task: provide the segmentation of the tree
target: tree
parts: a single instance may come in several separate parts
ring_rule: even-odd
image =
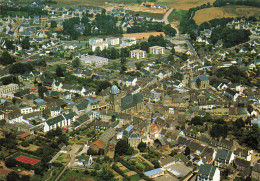
[[[77,68],[81,66],[81,63],[79,58],[75,58],[72,62],[72,66]]]
[[[199,88],[201,87],[201,79],[199,78],[197,78],[196,83],[196,87]]]
[[[51,28],[56,28],[57,26],[57,22],[53,20],[51,22]]]
[[[59,77],[63,77],[64,76],[63,69],[62,70],[61,66],[57,66],[56,71],[56,75]]]
[[[168,61],[174,61],[174,57],[171,53],[167,58]]]
[[[171,37],[175,36],[176,32],[177,33],[175,29],[170,26],[172,25],[168,24],[164,26],[163,29],[164,33],[169,36],[173,36]]]
[[[137,70],[140,70],[142,68],[143,64],[142,62],[138,62],[138,64],[136,61],[135,65]]]
[[[1,57],[0,58],[0,64],[5,65],[7,65],[11,64],[15,62],[15,58],[10,55],[7,51],[4,51]]]
[[[18,63],[11,65],[9,69],[9,72],[12,74],[24,74],[22,73],[33,71],[33,65],[30,63]]]
[[[8,158],[5,162],[5,164],[8,168],[15,167],[17,163],[17,161],[13,158]]]
[[[7,175],[7,181],[20,181],[20,180],[19,176],[16,172],[12,171]]]
[[[15,46],[13,45],[13,41],[7,40],[5,40],[5,45],[7,50],[15,50]]]
[[[141,141],[138,145],[137,148],[141,151],[139,152],[144,152],[145,151],[147,147],[146,143],[145,143]]]
[[[141,42],[140,45],[140,49],[145,51],[148,52],[149,52],[149,50],[150,44],[147,42]]]
[[[175,50],[174,45],[170,51],[172,54],[175,54]]]
[[[186,147],[184,153],[185,157],[186,156],[190,155],[191,152],[189,147]]]
[[[22,49],[29,49],[30,48],[30,44],[29,39],[30,38],[26,37],[22,40],[22,44],[21,42]]]
[[[44,91],[45,93],[48,89],[47,88],[42,86],[38,86],[38,92],[39,98],[40,96],[43,100],[44,96]]]
[[[232,124],[234,124],[234,128],[235,127],[238,129],[242,129],[240,128],[245,127],[245,123],[242,118],[240,118],[236,119],[236,121]]]
[[[121,141],[118,141],[115,147],[115,154],[117,154],[121,156],[121,155],[125,155],[127,152],[129,148],[129,147],[128,143],[124,140],[119,140]]]
[[[126,58],[125,57],[121,57],[120,60],[120,62],[123,66],[126,62]]]

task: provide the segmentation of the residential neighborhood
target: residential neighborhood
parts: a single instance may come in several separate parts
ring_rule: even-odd
[[[18,3],[21,1],[2,0],[0,18],[0,180],[52,180],[56,181],[61,180],[153,180],[158,181],[171,180],[175,181],[180,180],[192,181],[209,180],[217,181],[224,180],[260,180],[260,174],[260,59],[260,20],[255,17],[244,17],[215,19],[195,26],[187,32],[182,29],[183,23],[176,27],[168,22],[170,12],[174,11],[167,3],[151,2],[137,2],[138,7],[153,11],[159,10],[165,13],[163,20],[154,18],[148,13],[133,13],[121,4],[107,2],[106,6],[84,6],[80,5],[57,7],[57,1],[34,1],[26,3]]]

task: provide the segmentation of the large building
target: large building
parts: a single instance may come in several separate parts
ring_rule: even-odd
[[[151,54],[165,54],[165,48],[160,46],[153,46],[149,48],[150,55]]]
[[[108,43],[106,42],[98,42],[100,43],[96,43],[91,45],[91,50],[94,52],[99,46],[100,51],[101,51],[108,48]]]
[[[124,37],[122,38],[122,42],[121,46],[124,47],[134,45],[136,44],[136,38],[134,37]]]
[[[120,42],[119,38],[113,37],[108,37],[110,38],[106,38],[106,43],[107,41],[108,45],[113,45],[111,46],[118,45],[120,44]]]
[[[12,83],[10,84],[1,86],[0,89],[0,98],[6,96],[7,96],[7,94],[13,93],[15,91],[19,89],[19,85],[17,84]]]
[[[85,56],[81,58],[80,57],[81,63],[84,66],[94,66],[99,67],[104,65],[108,65],[108,60],[107,58],[91,55],[89,56]]]
[[[134,50],[130,51],[130,57],[133,58],[139,59],[146,58],[146,51],[137,49],[138,50]]]

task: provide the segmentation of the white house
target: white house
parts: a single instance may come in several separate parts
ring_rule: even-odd
[[[133,58],[139,59],[146,58],[146,51],[141,50],[137,49],[138,50],[134,50],[130,51],[130,57]]]
[[[111,46],[115,45],[119,45],[120,41],[120,39],[115,37],[108,37],[110,38],[106,38],[106,43],[107,41],[108,45],[113,45]]]
[[[3,97],[5,94],[12,93],[17,90],[19,89],[19,85],[17,84],[12,83],[10,84],[1,86],[0,89],[0,97]]]
[[[229,151],[230,150],[220,149],[222,150],[217,150],[217,152],[214,152],[213,157],[215,161],[215,166],[220,167],[218,166],[224,165],[228,165],[233,161],[235,156],[233,152]]]
[[[44,132],[48,132],[49,131],[57,128],[58,127],[67,127],[71,125],[75,120],[75,116],[76,116],[75,112],[71,112],[73,113],[63,114],[58,116],[50,119],[45,122],[44,123]]]
[[[127,87],[131,86],[135,86],[137,81],[137,78],[131,77],[129,77],[126,81],[126,85]]]
[[[103,42],[103,38],[90,38],[89,41],[89,45],[97,44],[98,43],[102,43]]]
[[[33,108],[28,106],[20,108],[21,114],[28,114],[34,112]]]
[[[101,52],[103,50],[107,48],[108,48],[108,43],[106,42],[101,42],[97,43],[91,45],[91,49],[93,52],[97,49],[95,48],[99,47]]]
[[[134,37],[123,37],[122,40],[122,44],[121,45],[122,47],[134,45],[136,44],[136,38]]]
[[[87,66],[91,65],[94,66],[99,67],[104,65],[108,65],[108,60],[107,58],[91,55],[87,56],[85,56],[81,58],[80,58],[82,65]]]
[[[165,48],[160,46],[153,46],[149,48],[150,55],[151,54],[164,54],[165,52]]]
[[[207,164],[203,164],[205,165],[201,165],[198,173],[197,176],[196,180],[199,181],[220,181],[220,170],[216,167],[212,166],[214,165]]]

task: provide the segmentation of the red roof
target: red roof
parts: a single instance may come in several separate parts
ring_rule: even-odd
[[[103,143],[103,141],[99,139],[97,140],[96,141],[92,143],[90,147],[94,146],[95,145],[100,149],[104,149],[106,145],[104,141]]]
[[[24,138],[30,135],[30,133],[28,131],[23,133],[19,136],[22,138]]]

